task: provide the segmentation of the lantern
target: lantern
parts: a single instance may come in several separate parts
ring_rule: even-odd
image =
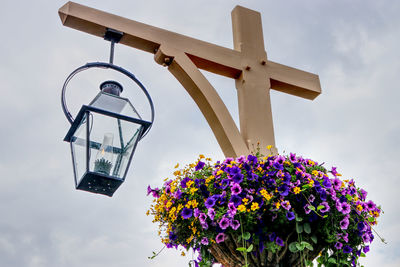
[[[63,110],[71,126],[63,140],[70,143],[76,189],[106,195],[111,197],[125,179],[137,144],[149,130],[154,119],[154,109],[152,101],[147,91],[134,75],[124,69],[113,64],[110,56],[110,63],[97,62],[93,63],[88,63],[71,73],[64,84],[62,92],[62,104]],[[74,119],[67,109],[65,99],[65,92],[68,83],[76,73],[90,68],[108,68],[126,75],[138,85],[145,94],[149,102],[151,110],[151,121],[143,120],[129,100],[120,96],[124,89],[117,81],[105,81],[100,86],[100,91],[94,99],[87,105],[83,105]],[[114,43],[112,40],[112,54]]]

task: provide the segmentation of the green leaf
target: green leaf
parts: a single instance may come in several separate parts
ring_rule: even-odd
[[[296,215],[296,221],[299,222],[303,221],[303,218],[299,217]]]
[[[312,233],[311,232],[311,227],[309,223],[305,223],[303,227],[304,227],[304,231],[308,234]]]
[[[316,244],[317,244],[317,236],[316,235],[312,235],[311,238],[312,241]]]
[[[337,263],[335,258],[330,257],[328,260],[328,263],[332,263],[336,264]]]
[[[303,251],[305,247],[306,246],[299,244],[301,243],[296,243],[296,247],[299,251]]]
[[[369,217],[368,220],[370,222],[374,222],[374,218],[373,217]]]
[[[296,224],[296,232],[300,234],[301,233],[303,232],[303,225],[301,225],[297,223]]]
[[[362,257],[366,257],[366,254],[365,253],[361,253],[360,257],[361,256]]]
[[[308,205],[308,208],[311,210],[315,211],[315,207],[311,205]]]
[[[321,205],[320,204],[317,208],[318,211],[324,208],[326,206]]]
[[[304,248],[308,248],[307,249],[312,251],[313,249],[313,247],[310,243],[303,241],[302,240],[301,245],[304,245],[306,247]]]
[[[328,216],[329,215],[324,215],[323,218],[327,218]]]
[[[249,240],[251,238],[251,234],[249,232],[245,232],[243,235],[243,239],[245,240]]]
[[[247,252],[251,252],[253,249],[253,244],[252,244],[247,248]]]
[[[347,200],[351,201],[352,200],[352,196],[348,194],[347,193],[346,198]]]
[[[289,244],[289,251],[293,253],[297,252],[298,250],[296,246],[296,244],[299,244],[297,242],[293,242]]]
[[[239,247],[237,248],[236,249],[236,250],[241,252],[245,252],[248,250],[244,247]]]

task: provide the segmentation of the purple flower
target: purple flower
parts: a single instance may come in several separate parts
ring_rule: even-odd
[[[289,192],[289,187],[285,184],[281,185],[279,188],[278,186],[278,192],[279,190],[280,195],[285,196],[287,196]]]
[[[201,244],[204,245],[208,245],[209,243],[208,238],[207,237],[203,237],[201,240]]]
[[[160,197],[159,188],[152,189],[149,185],[147,189],[147,194],[148,196],[151,192],[153,194],[151,195],[155,198],[159,198]]]
[[[230,224],[230,222],[228,218],[224,217],[219,221],[219,225],[221,229],[225,230]]]
[[[180,186],[183,188],[186,188],[187,187],[186,183],[191,180],[187,177],[186,177],[180,182]]]
[[[369,234],[368,233],[364,233],[362,236],[363,242],[366,243],[371,242],[371,239]]]
[[[290,153],[289,160],[293,163],[297,162],[296,154]]]
[[[268,235],[270,241],[273,242],[275,240],[276,236],[276,235],[273,231],[272,233]]]
[[[240,226],[240,222],[237,220],[233,220],[230,222],[230,226],[235,230],[237,230]]]
[[[367,205],[368,212],[369,211],[374,210],[376,206],[376,204],[372,201],[371,200],[366,203]]]
[[[322,183],[325,188],[329,188],[333,185],[332,184],[329,178],[325,177],[327,178],[324,178],[324,179],[323,183]]]
[[[178,189],[174,194],[174,196],[176,199],[180,199],[182,195],[182,192]]]
[[[283,201],[282,203],[281,201],[281,205],[285,210],[289,211],[291,208],[290,202],[288,201]]]
[[[277,245],[283,247],[284,246],[284,242],[283,241],[280,237],[276,237],[276,240],[275,241]]]
[[[221,187],[222,189],[226,189],[229,184],[229,180],[227,179],[223,179],[221,182]]]
[[[208,211],[207,215],[208,215],[211,220],[214,220],[215,214],[215,210],[213,208],[209,208]]]
[[[283,170],[284,169],[283,165],[278,162],[274,162],[276,163],[273,163],[273,167],[278,170]]]
[[[171,231],[169,234],[169,238],[171,241],[175,241],[177,239],[177,235],[173,232]]]
[[[165,192],[166,194],[170,195],[171,193],[171,188],[169,184],[167,187],[166,185]]]
[[[205,207],[208,209],[212,208],[215,204],[216,202],[216,200],[213,196],[208,198],[207,199],[205,202]]]
[[[368,245],[363,248],[363,252],[365,253],[369,252],[370,249]]]
[[[258,160],[256,156],[250,155],[249,156],[248,154],[247,159],[249,162],[249,163],[256,164]]]
[[[200,215],[198,217],[201,224],[205,223],[207,218],[207,215],[204,213],[200,213]]]
[[[340,250],[342,248],[343,244],[339,242],[336,242],[335,245],[334,245],[337,250]]]
[[[238,184],[240,184],[243,180],[243,176],[244,178],[243,174],[239,173],[235,174],[232,178],[232,181]]]
[[[292,212],[288,211],[286,214],[287,219],[290,221],[294,219],[295,219],[295,214]]]
[[[231,189],[232,195],[237,195],[241,193],[242,191],[242,189],[239,184],[235,183],[231,186]]]
[[[336,176],[337,174],[336,168],[337,169],[336,167],[332,167],[331,171],[332,175]]]
[[[359,223],[358,221],[357,227],[360,232],[364,232],[366,230],[366,226],[365,226],[364,222],[360,221]]]
[[[202,228],[205,230],[209,229],[208,228],[208,224],[205,222],[201,224]]]
[[[347,217],[345,217],[341,222],[340,220],[340,225],[341,229],[346,230],[349,224],[349,221]]]
[[[353,249],[349,246],[347,245],[346,244],[343,248],[343,253],[351,253]]]
[[[236,166],[232,166],[234,167],[228,168],[228,173],[232,176],[241,172],[240,168]]]
[[[199,217],[200,213],[200,210],[197,208],[195,208],[194,211],[194,217],[197,217],[195,218]]]
[[[320,212],[325,213],[329,211],[330,211],[330,207],[328,203],[324,201],[325,202],[320,203],[321,206],[324,206],[324,208],[320,209]]]
[[[333,180],[333,186],[335,190],[339,190],[341,188],[342,182],[340,179],[336,178]]]
[[[363,189],[360,190],[361,196],[361,200],[365,200],[368,193]]]
[[[308,198],[308,199],[310,202],[314,202],[315,198],[315,197],[312,193]]]
[[[307,204],[304,206],[304,210],[306,214],[309,214],[311,211],[312,210],[308,207],[312,205]]]
[[[335,205],[337,210],[340,212],[342,211],[342,205],[340,201],[336,201]]]
[[[204,167],[205,163],[201,161],[199,161],[195,168],[195,172],[196,171],[200,170]]]
[[[233,217],[237,212],[237,210],[234,204],[235,203],[230,202],[229,204],[228,202],[228,214],[231,216],[229,217]]]
[[[348,238],[348,233],[346,233],[342,235],[342,239],[347,243],[349,241]]]
[[[192,217],[193,213],[192,209],[191,209],[184,207],[181,213],[181,214],[184,219],[188,219],[188,218]]]
[[[226,237],[224,233],[219,233],[216,237],[216,242],[219,243],[224,242],[224,241]]]
[[[345,202],[343,202],[341,206],[342,206],[342,211],[340,211],[344,214],[349,214],[351,210],[351,208],[349,204]]]

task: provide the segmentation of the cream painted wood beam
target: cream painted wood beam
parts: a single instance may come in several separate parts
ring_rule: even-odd
[[[195,64],[198,67],[217,74],[233,78],[239,77],[241,70],[241,56],[240,52],[183,35],[152,26],[132,20],[115,15],[72,2],[68,2],[59,9],[59,15],[64,26],[70,27],[102,38],[107,28],[111,28],[125,33],[119,43],[148,52],[155,53],[156,49],[163,43],[178,50],[186,52]]]

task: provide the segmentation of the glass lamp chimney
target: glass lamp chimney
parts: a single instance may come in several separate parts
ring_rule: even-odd
[[[110,175],[111,168],[113,167],[113,141],[114,137],[112,133],[106,133],[104,136],[103,141],[98,152],[97,153],[94,164],[94,172],[101,173],[101,174]]]

